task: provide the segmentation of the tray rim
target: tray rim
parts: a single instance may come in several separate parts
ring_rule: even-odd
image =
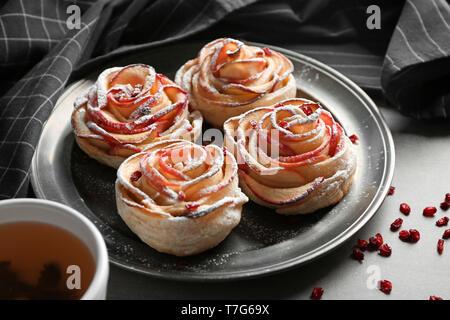
[[[313,58],[288,49],[262,43],[246,41],[247,44],[263,47],[268,47],[284,54],[297,58],[330,75],[351,91],[366,104],[379,129],[382,138],[385,151],[383,173],[380,185],[374,197],[369,205],[359,217],[340,234],[326,243],[303,255],[265,267],[254,268],[249,271],[235,271],[205,274],[197,274],[193,272],[167,272],[156,270],[151,271],[145,268],[127,264],[108,255],[109,261],[120,268],[156,278],[181,281],[208,282],[215,282],[248,279],[271,275],[292,269],[313,261],[331,252],[344,243],[363,227],[376,213],[386,198],[395,171],[395,150],[394,141],[390,130],[383,116],[374,102],[357,84],[335,69]],[[41,135],[32,159],[31,170],[31,184],[35,193],[38,198],[46,199],[45,194],[39,182],[38,159],[37,155],[40,148],[42,136]],[[82,79],[68,84],[65,88],[63,93],[56,102],[54,110],[61,107],[61,102],[74,89],[88,80]],[[151,47],[140,50],[132,50],[132,54],[160,49],[162,47]],[[117,60],[124,56],[115,56],[110,60],[101,61],[100,65],[108,64],[111,60]],[[47,120],[44,124],[42,132],[46,129]],[[191,41],[187,43],[193,44],[200,41]],[[178,45],[179,43],[162,46]]]

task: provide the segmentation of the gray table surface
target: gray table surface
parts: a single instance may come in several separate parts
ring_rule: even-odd
[[[428,299],[430,295],[437,295],[450,300],[450,240],[446,241],[446,247],[443,254],[439,255],[436,250],[437,242],[447,227],[435,227],[435,221],[445,215],[450,215],[450,209],[446,214],[439,207],[446,193],[450,192],[450,121],[430,122],[416,121],[405,117],[383,103],[380,99],[374,99],[382,112],[393,134],[396,150],[396,165],[393,184],[396,188],[395,194],[388,197],[371,221],[346,243],[326,256],[307,265],[278,274],[250,280],[215,283],[200,283],[171,281],[152,278],[111,266],[108,294],[108,299],[308,299],[314,286],[321,286],[324,290],[323,299]],[[357,238],[366,239],[378,232],[382,233],[385,240],[392,248],[392,257],[384,258],[373,252],[366,253],[362,264],[349,257]],[[398,232],[389,231],[390,224],[398,217],[402,217],[404,221],[402,229],[416,228],[421,232],[421,240],[415,244],[401,242],[398,238]],[[390,295],[386,295],[373,287],[378,278],[390,280],[394,286]],[[438,211],[435,218],[425,218],[422,214],[423,208],[432,205],[438,207]],[[399,204],[406,201],[412,208],[410,216],[406,217],[399,212]]]

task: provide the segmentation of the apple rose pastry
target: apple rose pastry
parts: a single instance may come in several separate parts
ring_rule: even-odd
[[[224,149],[211,145],[205,147],[183,140],[168,140],[153,143],[145,150],[126,159],[118,169],[116,185],[116,199],[119,214],[132,231],[138,235],[141,240],[158,251],[180,256],[193,255],[214,247],[224,240],[231,231],[240,221],[242,205],[249,200],[241,191],[238,185],[237,164],[232,154]]]
[[[141,151],[149,144],[156,141],[179,138],[194,141],[201,133],[202,117],[199,112],[188,113],[188,96],[180,87],[163,75],[156,73],[153,67],[141,64],[135,64],[124,67],[116,67],[108,69],[102,72],[95,83],[90,89],[86,96],[80,97],[75,103],[75,109],[72,115],[72,124],[77,142],[81,149],[91,157],[104,164],[116,168],[129,156]]]
[[[187,62],[177,71],[175,81],[179,85],[189,93],[192,108],[200,111],[207,122],[217,127],[222,127],[224,121],[231,117],[239,115],[251,109],[274,104],[288,98],[294,98],[296,94],[296,84],[292,74],[293,65],[285,56],[268,48],[262,48],[246,45],[237,40],[226,38],[213,41],[203,47],[196,58]]]
[[[309,213],[339,202],[350,188],[356,168],[356,153],[353,144],[329,112],[321,108],[319,104],[305,99],[289,99],[275,105],[251,110],[240,116],[231,118],[224,124],[226,146],[233,151],[239,164],[240,187],[255,202],[266,207],[275,208],[278,214],[298,214]]]

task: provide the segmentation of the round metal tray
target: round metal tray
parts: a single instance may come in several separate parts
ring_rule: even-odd
[[[87,89],[103,69],[113,66],[122,66],[133,63],[144,63],[154,66],[157,71],[173,78],[175,72],[186,60],[195,57],[203,43],[192,42],[144,50],[117,57],[91,70],[83,79],[68,86],[58,101],[54,111],[45,126],[34,156],[32,166],[32,185],[37,196],[66,204],[78,210],[94,222],[103,235],[107,245],[111,262],[124,268],[157,277],[182,280],[223,280],[254,277],[274,273],[303,264],[324,254],[337,247],[359,230],[376,212],[387,194],[394,172],[394,146],[390,132],[375,104],[357,85],[333,69],[313,59],[285,49],[268,46],[283,53],[293,62],[295,69],[294,73],[298,90],[297,95],[318,101],[334,115],[348,134],[357,134],[360,140],[358,155],[358,168],[352,188],[340,203],[310,215],[291,217],[280,216],[268,209],[251,202],[244,205],[241,222],[219,246],[202,254],[181,259],[158,252],[140,241],[127,227],[117,214],[114,195],[115,170],[104,166],[90,159],[86,163],[84,154],[75,144],[70,122],[74,99]]]

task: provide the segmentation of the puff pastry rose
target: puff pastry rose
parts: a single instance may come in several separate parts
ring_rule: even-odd
[[[118,169],[116,185],[116,200],[119,214],[132,231],[138,235],[142,241],[159,251],[179,256],[193,255],[214,247],[226,238],[231,231],[240,221],[242,205],[249,200],[241,191],[238,185],[237,164],[232,154],[224,149],[211,145],[205,147],[183,140],[169,140],[152,143],[147,149],[126,159]]]
[[[200,111],[207,122],[217,127],[222,127],[224,121],[231,117],[239,115],[251,109],[276,103],[285,99],[296,97],[296,84],[292,74],[293,65],[285,56],[273,50],[246,45],[240,41],[228,38],[223,38],[214,41],[204,46],[196,58],[185,63],[177,72],[175,82],[189,93],[192,108]]]
[[[77,142],[81,149],[91,157],[104,164],[116,168],[129,156],[142,150],[151,142],[177,138],[181,138],[194,141],[201,133],[202,117],[199,112],[189,113],[187,93],[166,77],[155,72],[153,67],[141,64],[135,64],[124,67],[116,67],[108,69],[102,72],[86,96],[80,97],[75,103],[75,109],[72,115],[72,124]]]
[[[296,214],[309,213],[339,202],[348,191],[352,183],[357,163],[357,158],[354,146],[341,127],[333,118],[329,112],[321,108],[319,104],[305,99],[289,99],[272,106],[253,109],[240,116],[229,119],[224,125],[226,147],[234,152],[239,165],[240,186],[250,199],[261,205],[275,209],[279,214]]]

